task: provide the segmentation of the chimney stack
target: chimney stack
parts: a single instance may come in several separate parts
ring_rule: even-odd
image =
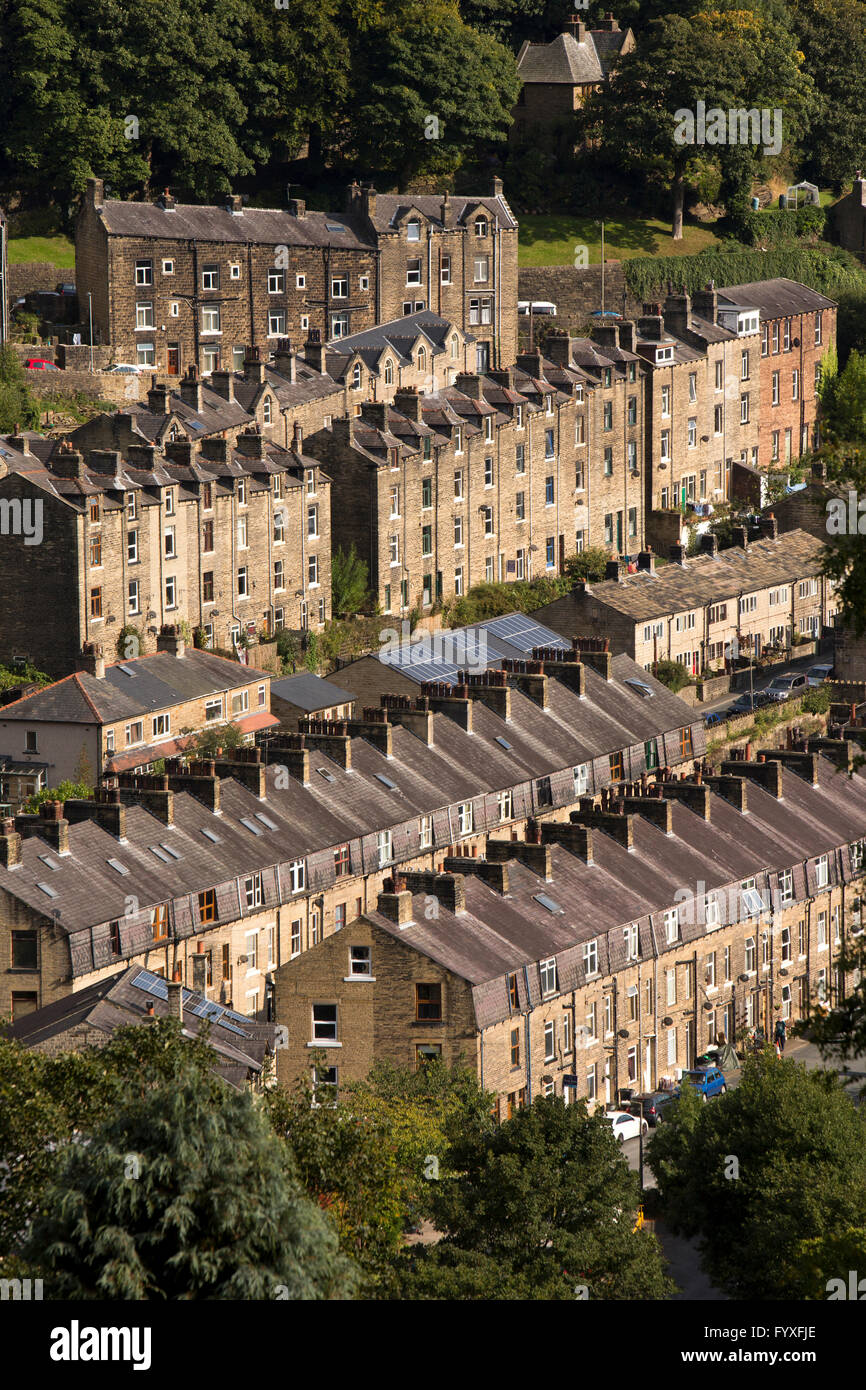
[[[260,385],[264,383],[266,374],[266,364],[262,359],[259,347],[255,346],[249,348],[245,357],[243,366],[244,370],[244,378],[246,382]]]
[[[221,397],[231,404],[235,401],[233,372],[221,369],[212,371],[209,380],[210,388]]]
[[[186,375],[181,379],[179,388],[181,399],[192,408],[197,411],[202,410],[202,384],[198,374],[198,370],[195,364],[189,364]]]
[[[168,1002],[168,1016],[183,1021],[183,988],[180,968],[175,967],[171,981],[167,982]]]
[[[180,625],[167,624],[162,626],[157,637],[157,651],[167,653],[177,658],[183,658],[185,654],[185,641]]]
[[[78,669],[87,672],[99,680],[105,680],[105,665],[104,650],[101,644],[93,642],[88,642],[83,645],[78,664]]]

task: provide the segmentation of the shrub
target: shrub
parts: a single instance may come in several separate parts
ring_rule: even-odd
[[[687,686],[694,685],[695,681],[688,673],[683,665],[678,662],[665,658],[657,662],[653,673],[660,682],[668,687],[673,693],[677,693]]]

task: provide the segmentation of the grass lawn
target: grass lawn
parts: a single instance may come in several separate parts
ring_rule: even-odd
[[[33,236],[18,238],[9,237],[8,246],[8,260],[10,264],[19,264],[27,262],[44,262],[51,263],[59,269],[73,269],[75,264],[74,242],[65,235]]]
[[[587,246],[589,264],[601,262],[601,229],[597,219],[588,217],[581,218],[564,215],[538,216],[523,215],[519,219],[519,266],[574,265],[576,246]],[[682,240],[675,242],[670,237],[670,221],[620,215],[605,219],[605,257],[619,259],[643,256],[693,255],[720,241],[711,226],[685,223]]]

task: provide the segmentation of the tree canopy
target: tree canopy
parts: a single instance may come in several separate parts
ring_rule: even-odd
[[[736,1299],[778,1299],[795,1296],[791,1271],[797,1269],[804,1238],[820,1240],[866,1223],[866,1118],[851,1103],[834,1074],[776,1057],[769,1049],[756,1058],[746,1057],[739,1086],[709,1105],[702,1105],[691,1087],[672,1106],[665,1124],[656,1130],[647,1150],[665,1213],[673,1229],[698,1238],[705,1270],[715,1286]]]

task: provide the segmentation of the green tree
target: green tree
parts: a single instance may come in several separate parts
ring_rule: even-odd
[[[377,22],[357,34],[354,44],[351,80],[351,131],[347,131],[346,147],[364,167],[394,175],[401,188],[421,174],[447,174],[491,144],[504,144],[520,86],[513,55],[488,33],[480,33],[463,23],[452,0],[395,0]]]
[[[833,443],[821,450],[828,481],[838,484],[840,497],[827,501],[827,546],[823,553],[823,570],[835,583],[838,602],[844,623],[860,636],[866,629],[866,545],[857,527],[863,519],[858,515],[852,529],[848,509],[848,493],[853,492],[858,500],[866,496],[866,451],[862,444]]]
[[[246,737],[243,732],[236,723],[230,722],[217,727],[198,730],[186,729],[180,731],[182,736],[187,736],[189,740],[185,745],[183,751],[186,757],[198,759],[213,759],[220,750],[224,751],[244,746]]]
[[[79,1299],[327,1299],[351,1297],[357,1285],[357,1270],[337,1249],[337,1238],[325,1215],[302,1194],[285,1147],[276,1139],[248,1093],[215,1086],[195,1062],[180,1053],[170,1079],[159,1077],[143,1089],[131,1083],[113,1112],[96,1124],[83,1142],[66,1145],[22,1253],[44,1275],[56,1297]]]
[[[353,541],[347,552],[338,547],[333,553],[331,577],[333,612],[340,617],[360,612],[366,607],[369,597],[369,574],[367,562],[358,555]]]
[[[451,1160],[458,1174],[440,1179],[431,1195],[434,1225],[446,1233],[439,1245],[415,1248],[407,1258],[401,1296],[412,1298],[478,1297],[514,1297],[573,1301],[578,1286],[586,1285],[590,1299],[623,1300],[669,1297],[674,1287],[664,1272],[664,1258],[654,1235],[634,1228],[639,1192],[636,1176],[629,1172],[607,1121],[601,1114],[588,1115],[585,1102],[566,1107],[561,1098],[540,1098],[492,1131],[471,1131],[452,1147]]]
[[[698,1238],[704,1267],[714,1285],[736,1299],[781,1299],[793,1296],[789,1273],[806,1233],[815,1240],[852,1227],[863,1227],[866,1215],[866,1117],[853,1106],[833,1073],[807,1069],[766,1050],[759,1058],[745,1058],[740,1086],[710,1104],[701,1106],[696,1097],[681,1102],[649,1142],[648,1158],[656,1176],[664,1215],[675,1230]]]
[[[635,51],[620,59],[608,83],[593,93],[577,120],[579,132],[601,139],[604,156],[670,188],[673,196],[672,237],[681,240],[686,185],[700,177],[708,155],[716,156],[725,181],[727,206],[744,200],[753,171],[763,157],[762,146],[723,144],[703,146],[688,140],[688,128],[675,118],[678,111],[697,112],[699,100],[709,109],[781,109],[785,143],[790,144],[807,125],[813,90],[811,80],[803,73],[795,39],[782,24],[754,10],[726,7],[687,16],[667,14],[646,26]]]
[[[862,162],[862,154],[866,141],[866,7],[861,0],[790,0],[787,21],[796,34],[805,58],[805,68],[815,83],[818,98],[807,150],[804,175],[821,183],[839,187],[850,179]]]
[[[77,799],[90,799],[93,795],[93,784],[70,779],[63,779],[57,786],[49,788],[43,788],[32,796],[27,803],[25,809],[29,813],[34,813],[43,802],[63,801]]]
[[[591,546],[567,558],[564,567],[564,574],[571,583],[579,580],[590,581],[602,581],[605,576],[607,563],[611,558],[610,554],[603,546]]]
[[[833,444],[856,445],[862,446],[866,441],[866,354],[852,350],[842,371],[838,371],[832,358],[822,369],[820,393],[823,432],[826,439]]]
[[[663,657],[654,664],[653,675],[676,694],[685,687],[695,683],[681,663]]]
[[[862,1227],[829,1232],[820,1237],[803,1240],[796,1249],[786,1269],[786,1284],[791,1298],[816,1301],[826,1301],[834,1295],[834,1282],[837,1297],[850,1298],[848,1271],[859,1271],[866,1268],[866,1228]]]
[[[11,432],[17,429],[34,429],[39,424],[39,407],[30,392],[23,368],[17,355],[10,345],[0,346],[0,432]]]

